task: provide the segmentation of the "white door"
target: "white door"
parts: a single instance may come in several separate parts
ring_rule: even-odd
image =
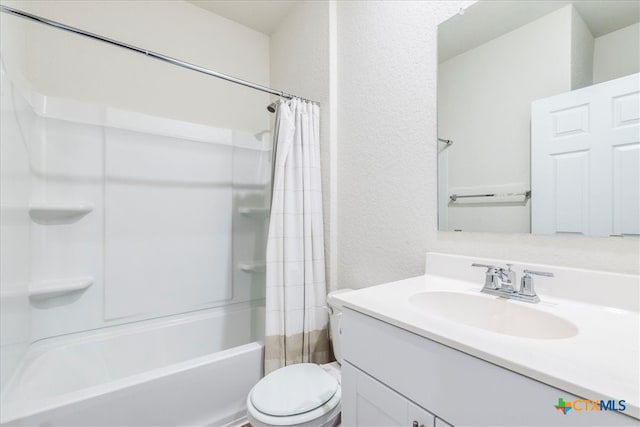
[[[532,177],[532,232],[538,234],[573,233],[596,236],[623,235],[640,235],[640,73],[629,76],[533,102],[532,107],[531,173]]]

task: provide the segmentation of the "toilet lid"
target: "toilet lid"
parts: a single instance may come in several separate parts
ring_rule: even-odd
[[[317,365],[303,364],[290,365],[272,372],[259,381],[253,389],[251,395],[251,402],[258,411],[273,416],[292,416],[313,410],[323,405],[332,398],[338,389],[339,384],[337,380]]]

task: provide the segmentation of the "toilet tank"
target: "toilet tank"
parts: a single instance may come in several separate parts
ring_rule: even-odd
[[[342,303],[336,300],[335,296],[342,293],[352,291],[352,289],[341,289],[331,292],[327,296],[327,305],[329,309],[330,331],[330,337],[332,342],[334,354],[338,363],[342,365],[342,355],[340,338],[341,332],[340,325],[342,314]]]

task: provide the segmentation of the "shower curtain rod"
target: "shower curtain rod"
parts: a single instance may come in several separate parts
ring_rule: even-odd
[[[74,27],[3,5],[0,5],[0,11],[6,13],[54,27],[63,30],[126,49],[184,68],[222,79],[237,84],[288,99],[297,98],[318,104],[318,102],[293,95],[222,73],[221,73],[187,62],[165,55],[112,39]]]

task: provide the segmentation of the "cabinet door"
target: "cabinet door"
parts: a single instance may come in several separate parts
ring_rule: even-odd
[[[405,425],[412,427],[430,427],[434,426],[435,419],[434,415],[433,415],[421,407],[411,402],[407,401],[407,421]]]
[[[435,417],[435,427],[453,427],[452,425],[447,423],[441,419],[437,417]]]
[[[343,391],[342,414],[342,425],[346,427],[364,426],[371,427],[378,426],[382,427],[395,426],[402,426],[406,424],[407,416],[407,402],[403,397],[374,379],[363,373],[351,365],[345,362],[342,368],[342,387]]]
[[[434,427],[434,416],[422,408],[414,404],[398,393],[344,361],[342,368],[342,426],[347,427],[378,427],[400,426],[413,427],[415,421],[419,427]]]

